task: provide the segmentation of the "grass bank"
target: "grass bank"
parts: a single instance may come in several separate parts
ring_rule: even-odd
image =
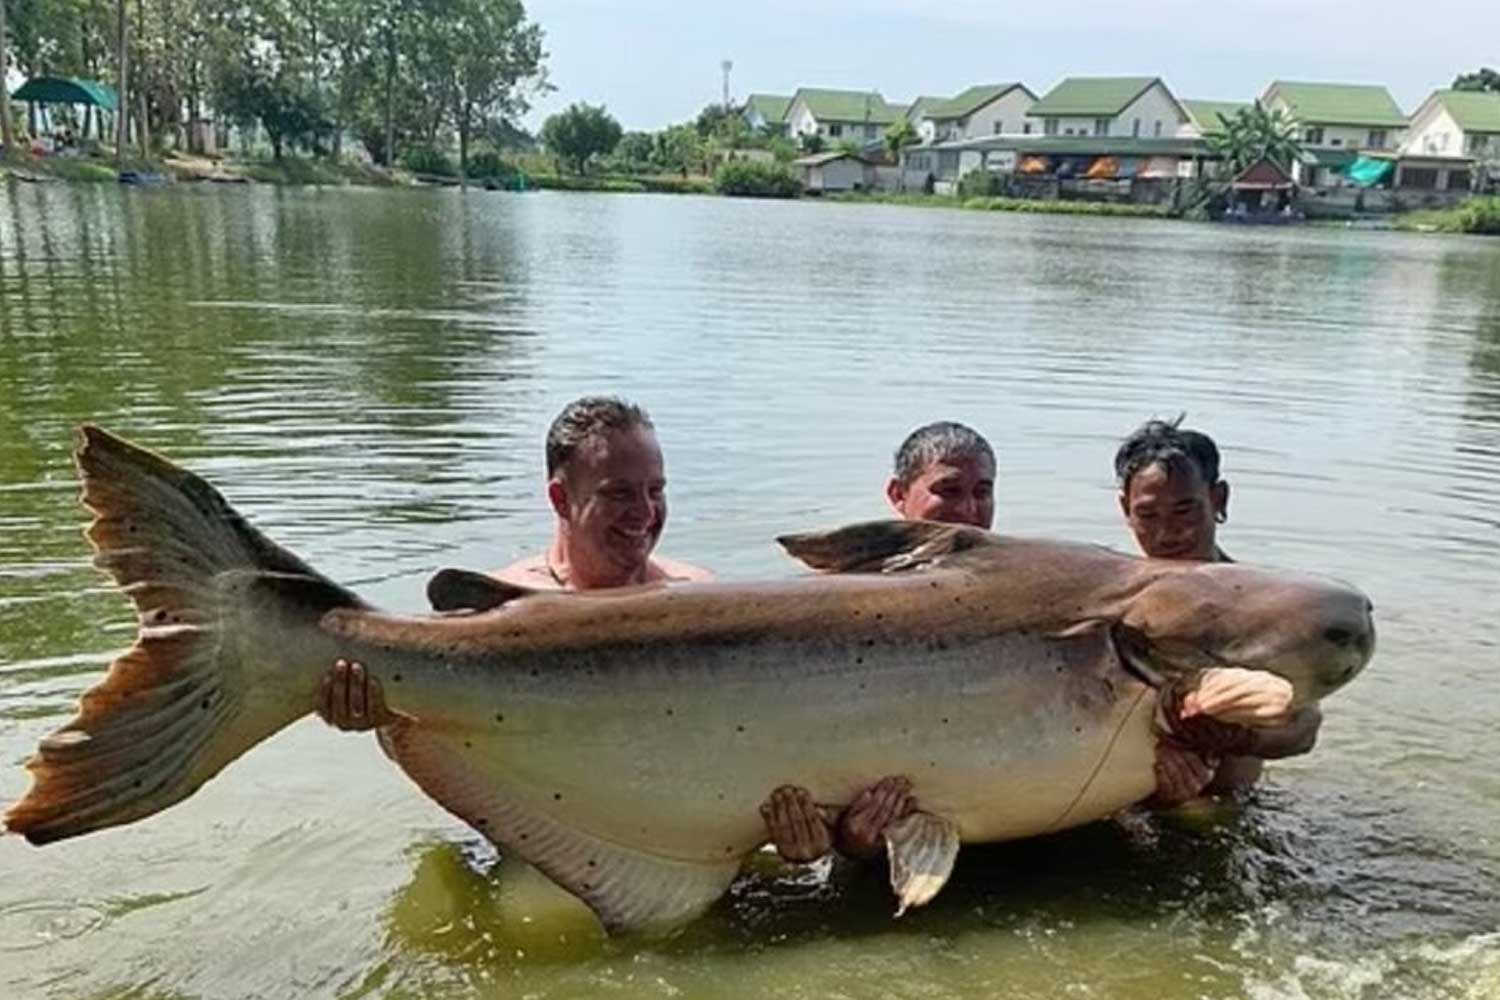
[[[552,190],[640,193],[713,194],[713,181],[709,178],[692,176],[685,178],[674,175],[593,175],[581,176],[539,173],[525,175],[530,187]]]
[[[1448,209],[1420,210],[1395,216],[1393,220],[1394,228],[1407,231],[1492,235],[1500,235],[1500,195],[1470,199]]]
[[[871,204],[891,204],[930,208],[952,208],[976,211],[1000,211],[1036,214],[1079,215],[1102,217],[1179,218],[1169,207],[1101,202],[1032,200],[994,196],[968,198],[940,195],[861,193],[836,193],[822,196],[822,200],[838,203]]]
[[[27,180],[51,180],[92,183],[116,183],[118,178],[118,170],[112,159],[107,160],[89,157],[36,157],[24,152],[12,151],[0,156],[0,175],[11,175]],[[160,161],[131,158],[125,161],[124,169],[148,173],[158,173],[164,169]]]

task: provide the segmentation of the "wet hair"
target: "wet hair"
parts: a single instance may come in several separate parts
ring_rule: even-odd
[[[894,455],[894,475],[902,484],[909,484],[925,469],[934,462],[983,457],[988,459],[992,466],[996,464],[994,451],[988,441],[976,431],[966,425],[949,421],[940,421],[925,425],[912,432],[902,443]]]
[[[610,431],[628,431],[638,428],[655,429],[650,417],[642,407],[616,397],[588,396],[572,401],[562,410],[550,425],[546,438],[546,470],[549,478],[570,461],[579,448],[593,436]]]
[[[1214,441],[1206,434],[1180,426],[1186,414],[1182,414],[1172,421],[1150,420],[1125,439],[1117,451],[1114,462],[1117,481],[1121,490],[1128,490],[1131,479],[1137,473],[1154,465],[1161,465],[1170,477],[1179,473],[1199,475],[1205,485],[1211,486],[1219,482],[1220,456]]]

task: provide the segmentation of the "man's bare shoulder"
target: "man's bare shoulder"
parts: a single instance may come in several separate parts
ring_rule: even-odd
[[[663,557],[652,557],[651,563],[654,570],[661,575],[657,578],[675,582],[708,582],[715,579],[714,574],[709,570],[684,562]]]
[[[538,590],[563,590],[562,586],[553,575],[548,567],[545,551],[519,560],[503,568],[490,571],[489,575],[503,582]]]

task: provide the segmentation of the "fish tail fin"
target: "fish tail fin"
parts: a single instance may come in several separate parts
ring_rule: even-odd
[[[267,683],[248,669],[243,651],[255,646],[230,605],[248,591],[311,621],[332,607],[364,607],[356,596],[330,582],[256,530],[206,481],[157,455],[87,424],[74,456],[82,484],[82,502],[96,516],[85,532],[95,551],[95,565],[109,572],[135,605],[140,624],[134,645],[112,663],[104,680],[83,694],[75,718],[42,741],[28,764],[32,786],[4,815],[4,829],[41,844],[140,819],[182,800],[244,751],[315,707],[314,687]]]

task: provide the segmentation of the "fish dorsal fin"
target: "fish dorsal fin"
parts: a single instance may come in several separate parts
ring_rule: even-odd
[[[512,600],[538,593],[536,590],[507,582],[485,574],[454,568],[446,568],[437,572],[429,581],[426,592],[433,610],[442,612],[491,610]]]
[[[933,814],[917,811],[888,826],[883,833],[887,848],[891,886],[898,899],[897,918],[910,908],[925,905],[941,890],[953,870],[960,844],[959,830],[952,822]]]
[[[590,907],[610,933],[659,933],[672,930],[701,914],[727,891],[741,864],[742,855],[727,856],[722,860],[692,861],[663,857],[604,840],[548,814],[546,802],[532,802],[468,763],[475,751],[466,748],[462,736],[414,724],[389,726],[380,731],[383,746],[409,777],[442,806],[471,825],[499,847],[522,858]]]
[[[889,573],[929,568],[939,560],[963,551],[995,543],[994,536],[977,527],[924,521],[880,520],[853,525],[827,532],[814,532],[780,536],[778,540],[788,554],[815,570],[839,573]]]

